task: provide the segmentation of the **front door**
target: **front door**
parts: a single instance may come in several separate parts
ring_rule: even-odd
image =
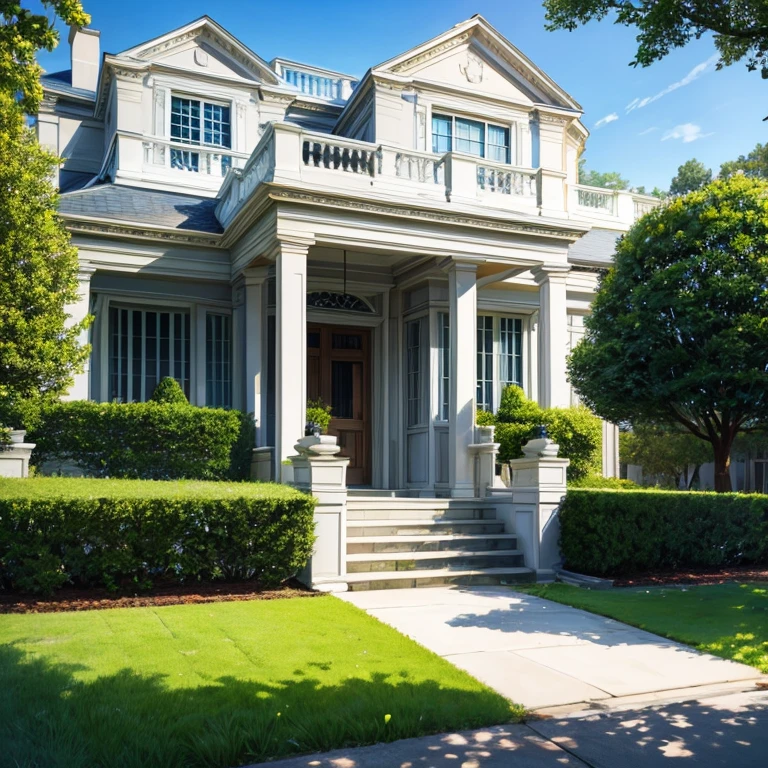
[[[320,399],[332,408],[329,434],[336,435],[342,449],[341,454],[350,457],[347,479],[348,485],[371,485],[371,441],[370,428],[371,418],[370,395],[370,330],[341,326],[309,325],[307,329],[307,397],[311,400]]]

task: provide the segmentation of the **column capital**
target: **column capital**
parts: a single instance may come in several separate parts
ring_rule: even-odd
[[[269,266],[260,266],[256,267],[248,267],[241,272],[246,286],[261,285],[265,282],[269,274]]]
[[[439,267],[446,272],[459,271],[470,273],[476,273],[479,265],[477,260],[452,257],[448,257],[439,262]]]
[[[272,260],[276,260],[279,255],[288,255],[307,256],[310,246],[314,245],[314,240],[310,239],[304,239],[293,238],[289,239],[278,239],[270,251],[269,256]]]
[[[96,268],[87,263],[81,263],[78,268],[78,274],[77,278],[79,282],[90,282],[91,279],[96,270]]]
[[[538,285],[548,282],[564,282],[566,279],[571,269],[569,265],[541,265],[531,270],[533,278]]]

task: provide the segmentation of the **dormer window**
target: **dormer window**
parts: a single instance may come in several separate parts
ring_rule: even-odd
[[[440,154],[451,151],[459,152],[506,164],[510,162],[510,128],[499,125],[447,115],[432,114],[432,151]]]
[[[226,105],[172,95],[171,106],[170,135],[172,142],[188,145],[196,145],[231,149],[231,128],[230,107]],[[200,172],[201,153],[192,149],[180,148],[171,150],[171,168],[196,172]],[[219,155],[213,154],[214,162],[221,162],[221,176],[231,165],[231,157],[227,155]],[[211,156],[206,152],[206,158]],[[210,169],[205,170],[210,173]]]

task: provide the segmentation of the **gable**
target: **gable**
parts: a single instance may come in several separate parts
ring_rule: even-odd
[[[418,79],[463,88],[470,88],[473,92],[502,97],[521,103],[529,105],[541,100],[530,85],[521,78],[502,71],[497,64],[478,46],[470,42],[459,46],[442,56],[414,68],[407,74]]]
[[[278,77],[268,64],[210,18],[203,17],[189,24],[122,52],[120,56],[130,57],[142,61],[190,70],[199,73],[207,71],[214,74],[237,77],[274,85],[279,83]]]
[[[421,79],[513,99],[525,103],[547,104],[556,107],[581,111],[580,105],[520,51],[495,30],[482,16],[477,15],[440,35],[374,68],[376,72],[387,73],[415,80]]]

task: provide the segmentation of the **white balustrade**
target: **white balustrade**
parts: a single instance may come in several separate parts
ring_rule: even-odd
[[[426,153],[399,150],[395,154],[395,175],[400,178],[421,183],[444,185],[445,170],[442,156]]]
[[[585,187],[577,186],[577,205],[582,208],[587,208],[602,213],[612,215],[616,215],[616,207],[615,203],[616,195],[616,191],[590,187]]]
[[[659,205],[660,201],[656,200],[656,201],[644,199],[633,198],[634,210],[634,219],[636,220],[640,218],[651,211]]]
[[[477,185],[480,190],[520,197],[535,198],[537,194],[536,171],[519,169],[499,164],[492,165],[478,160],[477,171]]]
[[[155,166],[159,169],[192,173],[221,178],[225,176],[229,168],[242,167],[249,156],[221,147],[214,147],[171,141],[167,139],[149,136],[142,141],[144,166],[150,169]]]
[[[302,160],[305,166],[335,170],[371,176],[372,177],[381,173],[381,150],[374,145],[370,145],[318,134],[309,134],[304,137],[302,143]]]

